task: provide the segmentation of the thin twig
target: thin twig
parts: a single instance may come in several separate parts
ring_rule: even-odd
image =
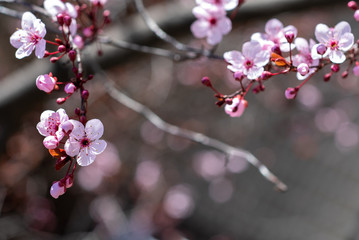
[[[0,0],[0,3],[13,3],[25,6],[26,7],[31,10],[31,11],[40,13],[47,16],[51,16],[50,15],[44,8],[38,6],[25,1],[15,0]]]
[[[3,6],[0,6],[0,14],[1,14],[12,17],[19,19],[21,19],[21,18],[23,14],[24,13],[11,9],[7,8]]]
[[[156,36],[172,45],[177,49],[182,51],[191,52],[195,53],[199,55],[204,56],[211,58],[215,58],[222,59],[221,57],[214,55],[212,51],[211,50],[194,48],[180,42],[176,39],[168,34],[160,28],[158,24],[154,21],[148,13],[145,8],[142,0],[134,0],[136,7],[137,10],[143,19],[146,24],[149,28]]]
[[[129,97],[123,93],[115,87],[115,83],[108,77],[97,63],[93,62],[93,68],[96,69],[96,72],[100,73],[104,76],[105,82],[105,87],[108,94],[114,99],[118,102],[138,113],[142,115],[159,129],[172,135],[179,136],[201,144],[207,146],[214,148],[228,154],[228,156],[235,156],[243,158],[247,160],[251,164],[258,169],[260,173],[264,176],[264,178],[273,183],[278,190],[284,192],[287,190],[287,186],[251,153],[245,150],[235,147],[234,147],[216,139],[207,136],[201,133],[185,129],[179,127],[166,122],[157,115],[146,106],[140,103]]]

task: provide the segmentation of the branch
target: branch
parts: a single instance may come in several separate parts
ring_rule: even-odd
[[[147,107],[124,94],[115,87],[115,83],[111,80],[107,76],[97,63],[98,62],[92,61],[93,68],[98,72],[104,76],[105,82],[105,87],[107,92],[113,99],[143,116],[158,128],[165,132],[169,133],[169,134],[185,138],[203,145],[214,148],[223,152],[231,156],[235,156],[239,157],[244,158],[251,164],[258,169],[258,170],[264,177],[264,178],[273,183],[278,190],[284,192],[287,190],[287,186],[277,177],[263,164],[257,159],[254,155],[247,151],[239,148],[234,147],[216,139],[207,136],[201,133],[185,129],[179,127],[166,122],[157,115]]]

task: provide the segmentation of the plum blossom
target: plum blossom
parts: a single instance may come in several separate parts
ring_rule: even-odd
[[[46,29],[44,24],[41,20],[36,18],[31,12],[26,12],[22,15],[22,19],[21,23],[22,29],[17,30],[10,38],[10,42],[13,47],[18,48],[15,54],[16,58],[21,59],[28,56],[35,50],[35,55],[39,58],[43,58],[45,53],[46,41],[47,40],[43,39],[46,34]]]
[[[68,131],[69,127],[69,123],[68,122],[69,118],[64,109],[60,108],[55,112],[51,110],[47,110],[42,113],[40,117],[40,121],[37,125],[37,129],[41,135],[45,136],[45,138],[43,142],[46,148],[51,149],[55,149],[58,145],[60,140],[64,137],[65,133],[64,129],[63,131],[63,125]]]
[[[248,79],[256,79],[261,76],[262,72],[264,71],[264,67],[269,61],[270,57],[270,53],[266,50],[262,50],[260,43],[256,41],[253,41],[244,43],[242,49],[242,53],[238,51],[232,51],[224,53],[224,58],[227,62],[231,64],[226,67],[233,72],[241,72],[246,75]]]
[[[38,76],[36,80],[36,85],[38,88],[39,89],[47,93],[50,93],[54,88],[56,84],[56,78],[52,77],[52,76],[51,72],[50,75],[46,74]]]
[[[232,117],[240,117],[243,113],[245,109],[248,105],[246,100],[245,100],[241,97],[236,97],[232,99],[232,104],[227,104],[224,109],[225,109],[225,112]]]
[[[65,4],[63,1],[59,0],[45,0],[43,4],[44,4],[44,7],[52,17],[54,21],[56,21],[59,14],[62,14],[65,18],[66,16],[71,18],[71,23],[69,27],[69,29],[71,33],[71,35],[75,35],[77,31],[77,24],[76,19],[78,15],[78,14],[75,8],[72,4],[67,2]]]
[[[348,51],[352,47],[354,43],[354,36],[351,32],[351,27],[347,22],[343,21],[339,23],[333,28],[329,28],[326,24],[317,24],[315,31],[315,35],[319,43],[313,46],[311,51],[311,55],[313,59],[319,59],[325,57],[329,55],[329,59],[334,63],[340,64],[344,62],[346,58],[344,52]],[[322,55],[318,54],[317,46],[325,45],[327,47],[326,52]]]
[[[229,18],[227,18],[225,10],[221,8],[217,9],[213,8],[207,8],[200,6],[196,6],[192,12],[196,16],[197,20],[191,25],[191,30],[196,38],[207,38],[207,42],[212,45],[216,45],[222,40],[222,36],[229,33],[232,28],[232,24]]]
[[[69,156],[73,157],[77,155],[77,163],[81,166],[87,166],[91,164],[95,160],[96,156],[104,151],[107,145],[107,143],[103,140],[98,139],[103,135],[104,129],[103,125],[101,121],[97,119],[93,119],[88,121],[85,126],[80,122],[76,120],[70,120],[74,127],[72,131],[69,136],[69,138],[66,142],[64,147],[66,152]]]
[[[297,75],[298,80],[303,80],[307,78],[307,77],[315,72],[315,68],[310,68],[319,65],[319,60],[317,59],[313,59],[311,55],[311,51],[312,47],[316,44],[314,40],[310,39],[309,42],[306,39],[302,38],[296,38],[295,41],[296,49],[297,49],[299,53],[293,57],[293,65],[297,67],[302,66],[306,66],[300,64],[305,64],[309,67],[309,71],[305,74],[303,75],[304,71],[299,72],[298,70]]]
[[[212,7],[223,8],[228,11],[233,9],[237,7],[239,2],[238,0],[196,0],[196,3],[201,6],[208,7],[206,8]]]
[[[64,194],[66,190],[66,186],[60,181],[55,181],[57,182],[54,182],[50,189],[50,194],[53,198],[57,199],[60,196]]]
[[[286,27],[284,27],[282,23],[277,19],[273,18],[275,19],[271,19],[266,23],[265,28],[265,33],[256,33],[252,34],[251,39],[260,42],[263,49],[270,51],[275,45],[279,46],[281,51],[284,52],[289,52],[290,50],[295,48],[295,45],[291,44],[290,46],[286,37],[286,33],[290,33],[291,36],[292,34],[294,39],[297,35],[297,30],[294,26],[290,25]],[[291,46],[291,48],[288,47]]]

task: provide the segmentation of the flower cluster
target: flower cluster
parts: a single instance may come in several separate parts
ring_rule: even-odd
[[[324,80],[328,81],[332,75],[340,70],[340,65],[348,59],[350,64],[355,62],[356,66],[352,69],[355,75],[359,75],[359,62],[355,60],[358,52],[354,50],[354,37],[351,31],[350,25],[344,21],[340,22],[332,28],[324,24],[317,24],[314,34],[317,41],[311,39],[307,40],[297,36],[297,29],[293,26],[284,27],[282,23],[277,19],[271,19],[266,24],[264,33],[253,33],[250,41],[243,44],[242,53],[236,50],[225,52],[223,56],[224,60],[229,64],[227,68],[233,72],[233,77],[240,83],[241,88],[233,94],[225,95],[218,92],[212,85],[208,77],[204,77],[203,83],[215,91],[215,96],[218,100],[217,105],[220,106],[226,103],[225,112],[232,117],[237,117],[241,116],[248,104],[244,99],[246,94],[251,90],[255,93],[262,92],[265,88],[263,83],[272,77],[281,74],[286,74],[290,72],[295,72],[298,80],[304,80],[301,84],[295,87],[289,87],[284,94],[287,99],[294,99],[302,86],[318,71],[331,63],[331,71],[325,75]],[[346,69],[341,76],[347,77],[348,72]]]
[[[107,145],[105,141],[100,139],[104,131],[104,127],[101,121],[97,119],[87,120],[87,102],[89,95],[89,91],[85,89],[85,84],[94,77],[90,74],[86,75],[82,71],[81,63],[78,57],[80,50],[84,47],[84,43],[94,41],[96,37],[103,27],[110,22],[108,10],[103,10],[105,0],[100,1],[92,0],[90,4],[84,4],[79,2],[76,6],[68,2],[59,0],[45,0],[43,4],[45,9],[62,34],[62,38],[57,36],[53,41],[49,40],[45,40],[46,30],[45,24],[33,14],[30,12],[25,12],[22,17],[21,28],[10,36],[10,44],[18,49],[15,54],[16,58],[20,59],[30,56],[33,51],[38,58],[49,58],[50,62],[54,63],[66,56],[71,63],[73,76],[70,80],[60,81],[51,73],[38,76],[36,80],[36,86],[41,90],[47,93],[51,93],[55,90],[59,90],[62,84],[66,96],[57,99],[57,104],[63,104],[74,92],[79,92],[81,99],[81,105],[75,109],[75,113],[78,120],[72,119],[67,115],[65,110],[61,108],[56,111],[48,110],[44,111],[40,117],[40,121],[36,127],[38,131],[44,138],[43,143],[50,153],[56,160],[55,169],[59,170],[66,165],[68,165],[68,169],[64,177],[58,181],[54,182],[50,190],[50,195],[56,198],[65,193],[66,189],[72,186],[73,182],[74,174],[77,164],[81,166],[87,166],[94,162],[96,156],[104,151]],[[56,47],[54,51],[46,50],[46,43]],[[80,16],[82,21],[91,25],[80,25],[77,21]],[[99,13],[103,13],[100,21]],[[89,21],[83,21],[86,16]]]
[[[197,19],[191,26],[191,30],[193,34],[196,38],[206,38],[207,42],[211,45],[215,45],[222,41],[222,37],[230,32],[232,28],[232,24],[230,19],[226,15],[226,11],[232,10],[240,5],[238,0],[196,0],[197,6],[193,8],[192,12]]]

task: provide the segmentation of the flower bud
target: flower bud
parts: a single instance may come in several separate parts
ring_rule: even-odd
[[[277,45],[274,45],[271,49],[271,51],[279,55],[280,56],[282,56],[282,53],[280,49],[280,46],[276,44]]]
[[[44,146],[48,149],[56,149],[58,147],[59,143],[58,139],[54,136],[50,135],[52,136],[47,136],[43,141]]]
[[[50,189],[50,193],[53,198],[57,199],[57,198],[65,193],[66,189],[65,185],[59,181],[55,181],[57,182],[54,182]]]
[[[300,75],[304,76],[308,74],[309,72],[309,68],[308,64],[304,63],[302,63],[298,65],[297,70],[300,74]]]
[[[72,121],[66,121],[60,125],[61,128],[65,134],[70,134],[72,131],[74,126],[73,125],[71,122]]]
[[[38,76],[36,80],[36,84],[37,88],[47,93],[50,93],[54,88],[56,84],[56,80],[52,77],[47,74],[42,75]]]
[[[62,13],[60,13],[55,17],[57,17],[57,21],[60,26],[62,26],[64,23],[64,17]]]
[[[296,97],[298,90],[297,88],[287,88],[285,92],[285,97],[288,99],[294,99]]]
[[[89,94],[88,89],[87,91],[86,89],[81,92],[81,97],[85,100],[87,100],[89,96]]]
[[[87,120],[86,116],[82,115],[81,117],[80,115],[80,121],[84,126],[86,124]]]
[[[349,1],[347,5],[347,6],[353,10],[357,10],[358,6],[357,8],[357,3],[354,1]]]
[[[324,55],[327,50],[327,47],[323,44],[319,44],[317,47],[317,53],[320,55]]]
[[[292,31],[288,31],[286,32],[285,33],[285,37],[288,42],[288,43],[292,43],[295,37],[295,33]]]
[[[75,50],[70,50],[68,54],[70,60],[73,62],[76,60],[76,56],[77,54]]]
[[[65,184],[66,188],[68,188],[72,187],[73,183],[73,175],[70,175],[66,177]]]
[[[72,83],[69,83],[65,85],[64,90],[67,94],[71,94],[76,90],[76,86]]]
[[[103,13],[104,21],[105,24],[107,24],[111,23],[110,15],[110,11],[109,10],[105,10]]]
[[[207,77],[203,77],[201,81],[202,81],[202,84],[208,87],[212,87],[211,81],[210,81],[209,77],[205,76]]]
[[[91,27],[87,27],[83,29],[83,33],[85,37],[92,37],[94,33],[92,28]]]
[[[326,74],[325,74],[323,79],[324,79],[325,82],[329,81],[331,77],[332,74],[330,73]]]
[[[66,47],[63,45],[59,45],[58,47],[58,51],[61,53],[66,51]]]
[[[235,80],[239,81],[243,80],[243,79],[245,76],[242,71],[236,71],[233,75],[235,79]]]
[[[51,57],[50,60],[51,63],[55,63],[60,59],[57,57]]]
[[[354,13],[354,19],[359,22],[359,10],[356,10]]]
[[[263,71],[261,75],[261,79],[264,80],[266,80],[270,78],[270,76],[271,78],[273,74],[271,72],[267,71]]]
[[[71,25],[72,19],[70,16],[67,15],[63,17],[64,23],[65,25],[69,27]]]
[[[337,64],[332,64],[331,67],[332,72],[338,72],[340,70],[340,66]]]
[[[82,37],[78,35],[76,35],[73,40],[73,43],[80,49],[82,49],[84,46],[84,42]]]
[[[66,100],[66,98],[59,98],[56,100],[57,104],[63,104]]]
[[[348,71],[345,71],[341,74],[342,78],[346,78],[348,75]]]
[[[238,97],[233,98],[231,104],[227,104],[224,109],[226,113],[232,117],[240,117],[243,113],[245,109],[248,105],[247,101],[243,99],[240,96],[236,96]]]
[[[76,110],[74,111],[77,116],[79,116],[81,113],[80,107],[79,109],[78,107],[74,109]]]

